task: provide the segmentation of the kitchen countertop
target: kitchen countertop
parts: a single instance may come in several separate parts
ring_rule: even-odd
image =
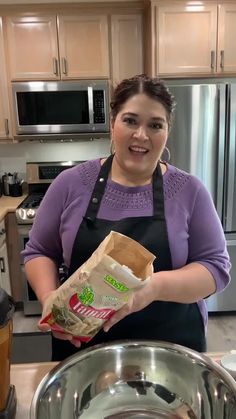
[[[39,315],[25,316],[23,310],[21,309],[16,309],[13,316],[13,334],[15,335],[20,334],[18,335],[27,334],[42,334],[42,333],[38,328],[38,323],[41,318],[41,316]],[[46,332],[49,333],[51,332]]]
[[[17,197],[4,196],[0,197],[0,221],[6,216],[8,212],[15,212],[16,209],[25,198],[26,198],[27,194],[24,194],[23,196]]]
[[[11,384],[15,386],[17,401],[17,406],[16,419],[29,419],[29,412],[30,408],[31,400],[36,389],[38,385],[42,379],[57,363],[49,362],[44,362],[40,363],[18,364],[13,364],[11,367]]]
[[[42,379],[51,369],[58,364],[55,362],[43,362],[39,363],[19,364],[13,364],[11,367],[11,384],[15,386],[17,399],[17,408],[16,419],[29,419],[29,413],[31,401],[34,393],[38,385]],[[220,352],[215,352],[213,353],[208,353],[207,355],[214,360],[217,361],[226,353]]]

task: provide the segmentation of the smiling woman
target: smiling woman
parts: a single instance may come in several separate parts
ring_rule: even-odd
[[[116,152],[114,158],[112,168],[112,179],[127,186],[144,185],[150,182],[155,169],[167,142],[168,132],[167,112],[162,104],[149,97],[144,93],[138,93],[127,100],[112,122],[112,138]]]
[[[76,343],[71,334],[64,335],[57,333],[52,336],[53,360],[62,360],[81,348],[118,339],[154,339],[177,343],[201,351],[206,351],[206,338],[207,312],[204,298],[226,287],[229,281],[230,264],[222,228],[210,195],[199,179],[161,160],[173,116],[174,100],[164,83],[157,79],[142,75],[121,81],[115,90],[111,106],[111,132],[115,150],[108,158],[89,161],[61,173],[50,186],[39,208],[24,254],[26,272],[32,288],[43,305],[50,293],[60,285],[57,275],[57,267],[63,262],[68,269],[69,276],[89,258],[102,241],[112,230],[122,233],[140,243],[156,256],[153,276],[142,289],[135,292],[126,305],[117,312],[104,324],[104,328],[87,344]]]
[[[145,76],[138,76],[131,79],[124,80],[117,88],[111,106],[111,128],[113,145],[116,151],[114,161],[112,167],[112,179],[129,186],[144,185],[151,182],[152,175],[166,145],[168,134],[172,119],[175,103],[173,98],[163,83],[156,79],[151,79]],[[160,166],[163,174],[166,169],[164,165]]]

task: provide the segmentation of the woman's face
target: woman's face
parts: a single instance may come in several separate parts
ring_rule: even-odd
[[[125,102],[112,124],[112,139],[114,143],[116,161],[123,170],[135,174],[152,174],[161,155],[165,147],[168,135],[168,126],[166,110],[162,104],[142,93],[133,96]]]

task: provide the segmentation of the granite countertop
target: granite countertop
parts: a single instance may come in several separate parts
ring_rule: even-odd
[[[29,419],[29,413],[31,401],[35,391],[44,376],[53,368],[58,364],[55,362],[43,362],[39,363],[15,364],[11,365],[11,384],[15,386],[17,399],[17,408],[16,419]],[[225,353],[221,352],[216,352],[212,353],[206,353],[210,358],[217,362]],[[23,382],[22,377],[24,377]]]
[[[26,198],[27,194],[24,194],[23,196],[17,197],[4,196],[0,197],[0,221],[6,216],[8,212],[15,212],[16,209],[25,198]]]

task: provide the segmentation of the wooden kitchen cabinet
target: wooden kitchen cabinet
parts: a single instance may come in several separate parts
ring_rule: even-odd
[[[119,83],[122,79],[130,77],[134,75],[143,73],[143,39],[142,18],[141,14],[128,14],[126,15],[115,15],[111,16],[111,38],[112,60],[112,80],[114,84]]]
[[[6,72],[5,63],[4,46],[3,39],[2,22],[2,18],[0,16],[0,142],[8,140],[11,138],[11,133],[9,121],[10,121],[10,116],[8,95],[7,84]]]
[[[236,72],[236,48],[235,44],[236,36],[236,4],[228,3],[218,5],[218,13],[219,11],[218,20],[218,25],[219,29],[218,34],[218,39],[217,62],[217,72],[223,74]]]
[[[53,15],[37,14],[30,16],[6,16],[7,40],[7,45],[11,80],[33,80],[83,78],[109,77],[108,34],[108,28],[107,17],[104,15],[88,15],[75,13],[72,15]]]
[[[9,64],[10,80],[32,80],[55,79],[59,79],[58,51],[57,36],[57,29],[56,16],[52,15],[40,15],[24,16],[21,15],[17,16],[6,16],[7,40],[7,47]]]
[[[108,43],[108,24],[106,15],[75,15],[67,16],[59,15],[58,19],[59,27],[58,33],[59,37],[60,62],[61,74],[61,79],[74,78],[94,78],[99,77],[109,78],[110,73],[109,68]]]
[[[152,40],[152,69],[155,74],[166,76],[171,75],[214,75],[219,74],[232,73],[236,71],[236,51],[235,47],[236,31],[236,5],[232,3],[202,2],[199,4],[190,1],[186,2],[165,4],[161,1],[152,3],[152,11],[154,18],[152,23],[156,40]]]
[[[17,223],[16,216],[15,212],[8,212],[5,218],[6,238],[8,257],[10,282],[11,286],[12,296],[15,302],[22,302],[23,298],[23,282],[21,266],[21,260],[20,256],[21,246]]]
[[[214,72],[216,67],[217,14],[217,5],[192,5],[188,2],[181,5],[156,6],[156,34],[157,40],[156,63],[156,70],[157,74],[170,74],[203,73],[209,74]]]
[[[10,277],[9,273],[8,256],[6,241],[6,234],[5,223],[3,219],[1,222],[0,220],[0,287],[4,289],[10,296],[11,294]]]

